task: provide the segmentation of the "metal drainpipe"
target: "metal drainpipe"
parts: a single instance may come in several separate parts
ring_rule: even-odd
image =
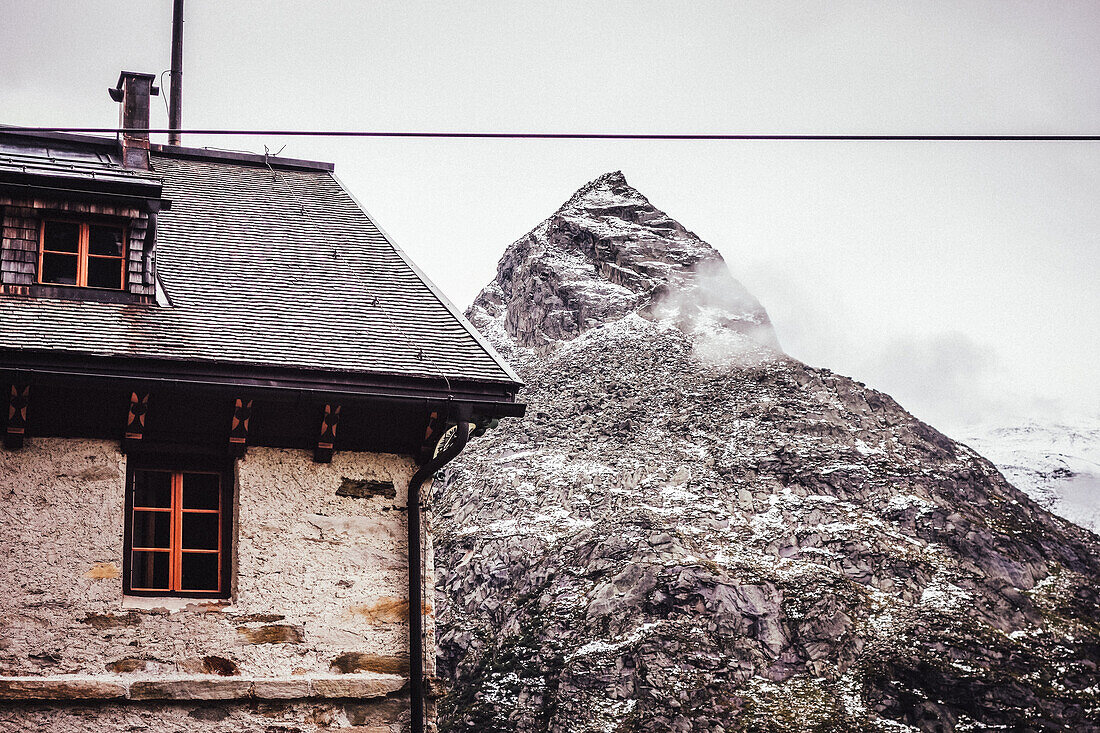
[[[454,442],[441,453],[420,468],[411,479],[408,488],[408,555],[409,577],[409,628],[411,733],[425,733],[424,699],[423,597],[422,586],[420,491],[421,485],[462,451],[469,439],[469,407],[459,405],[458,410],[456,436]]]

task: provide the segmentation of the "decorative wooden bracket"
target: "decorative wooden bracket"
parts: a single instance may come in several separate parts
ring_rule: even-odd
[[[433,411],[430,415],[423,440],[420,449],[420,463],[424,463],[430,460],[435,446],[445,427],[444,422],[440,417],[440,412]]]
[[[3,441],[6,449],[17,450],[23,447],[28,410],[30,385],[12,385],[10,390],[8,416],[6,430]]]
[[[314,462],[323,463],[331,462],[334,450],[335,437],[341,410],[341,405],[325,404],[324,409],[319,440],[314,453]]]
[[[247,450],[247,445],[249,426],[252,410],[253,401],[237,398],[235,402],[229,439],[231,454],[238,457],[244,456]]]
[[[149,393],[132,392],[129,407],[123,442],[123,450],[143,439],[146,423],[146,417],[148,409]]]

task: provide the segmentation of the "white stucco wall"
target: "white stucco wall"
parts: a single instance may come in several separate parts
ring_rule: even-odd
[[[383,454],[336,452],[332,464],[313,464],[311,452],[252,447],[236,467],[236,513],[233,599],[226,603],[124,598],[122,591],[123,527],[126,458],[112,441],[31,438],[20,452],[0,451],[0,677],[90,676],[109,680],[203,679],[214,657],[230,661],[233,680],[296,680],[358,674],[407,675],[407,606],[406,487],[415,467],[410,458]],[[352,498],[335,494],[345,479],[392,481],[397,497]],[[10,702],[0,704],[0,724],[12,710]]]

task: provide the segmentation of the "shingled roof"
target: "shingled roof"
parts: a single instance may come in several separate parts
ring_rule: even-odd
[[[303,369],[416,378],[463,380],[518,385],[518,378],[455,308],[381,231],[325,164],[287,164],[246,156],[161,148],[152,154],[152,167],[170,207],[158,214],[155,253],[160,296],[157,303],[121,303],[50,299],[0,293],[0,349]]]

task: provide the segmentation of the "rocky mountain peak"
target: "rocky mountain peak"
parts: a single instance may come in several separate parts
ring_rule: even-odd
[[[1045,511],[978,454],[918,420],[888,396],[828,370],[812,368],[765,345],[773,336],[763,309],[730,275],[718,252],[655,207],[615,172],[586,184],[555,213],[507,249],[495,278],[467,313],[523,377],[527,414],[483,435],[450,464],[433,493],[440,675],[451,685],[439,704],[443,733],[689,733],[1055,731],[1100,732],[1100,538]],[[1043,466],[1040,478],[1073,476],[1085,492],[1089,474],[1075,464]],[[738,354],[764,356],[711,361],[707,345]]]
[[[624,207],[633,206],[664,216],[664,214],[655,208],[646,197],[630,185],[621,171],[612,171],[602,175],[579,188],[559,210],[591,209],[596,210],[606,207],[619,207],[626,214]],[[671,224],[682,229],[679,224],[669,219]],[[628,214],[622,217],[628,220],[632,218]]]
[[[665,321],[713,346],[717,339],[726,348],[736,344],[779,348],[765,309],[732,275],[719,252],[654,205],[628,183],[620,170],[604,174],[580,188],[556,212],[510,246],[499,263],[496,278],[478,296],[467,315],[482,330],[504,346],[544,348],[570,340],[591,329],[615,322],[633,314],[655,321]]]

